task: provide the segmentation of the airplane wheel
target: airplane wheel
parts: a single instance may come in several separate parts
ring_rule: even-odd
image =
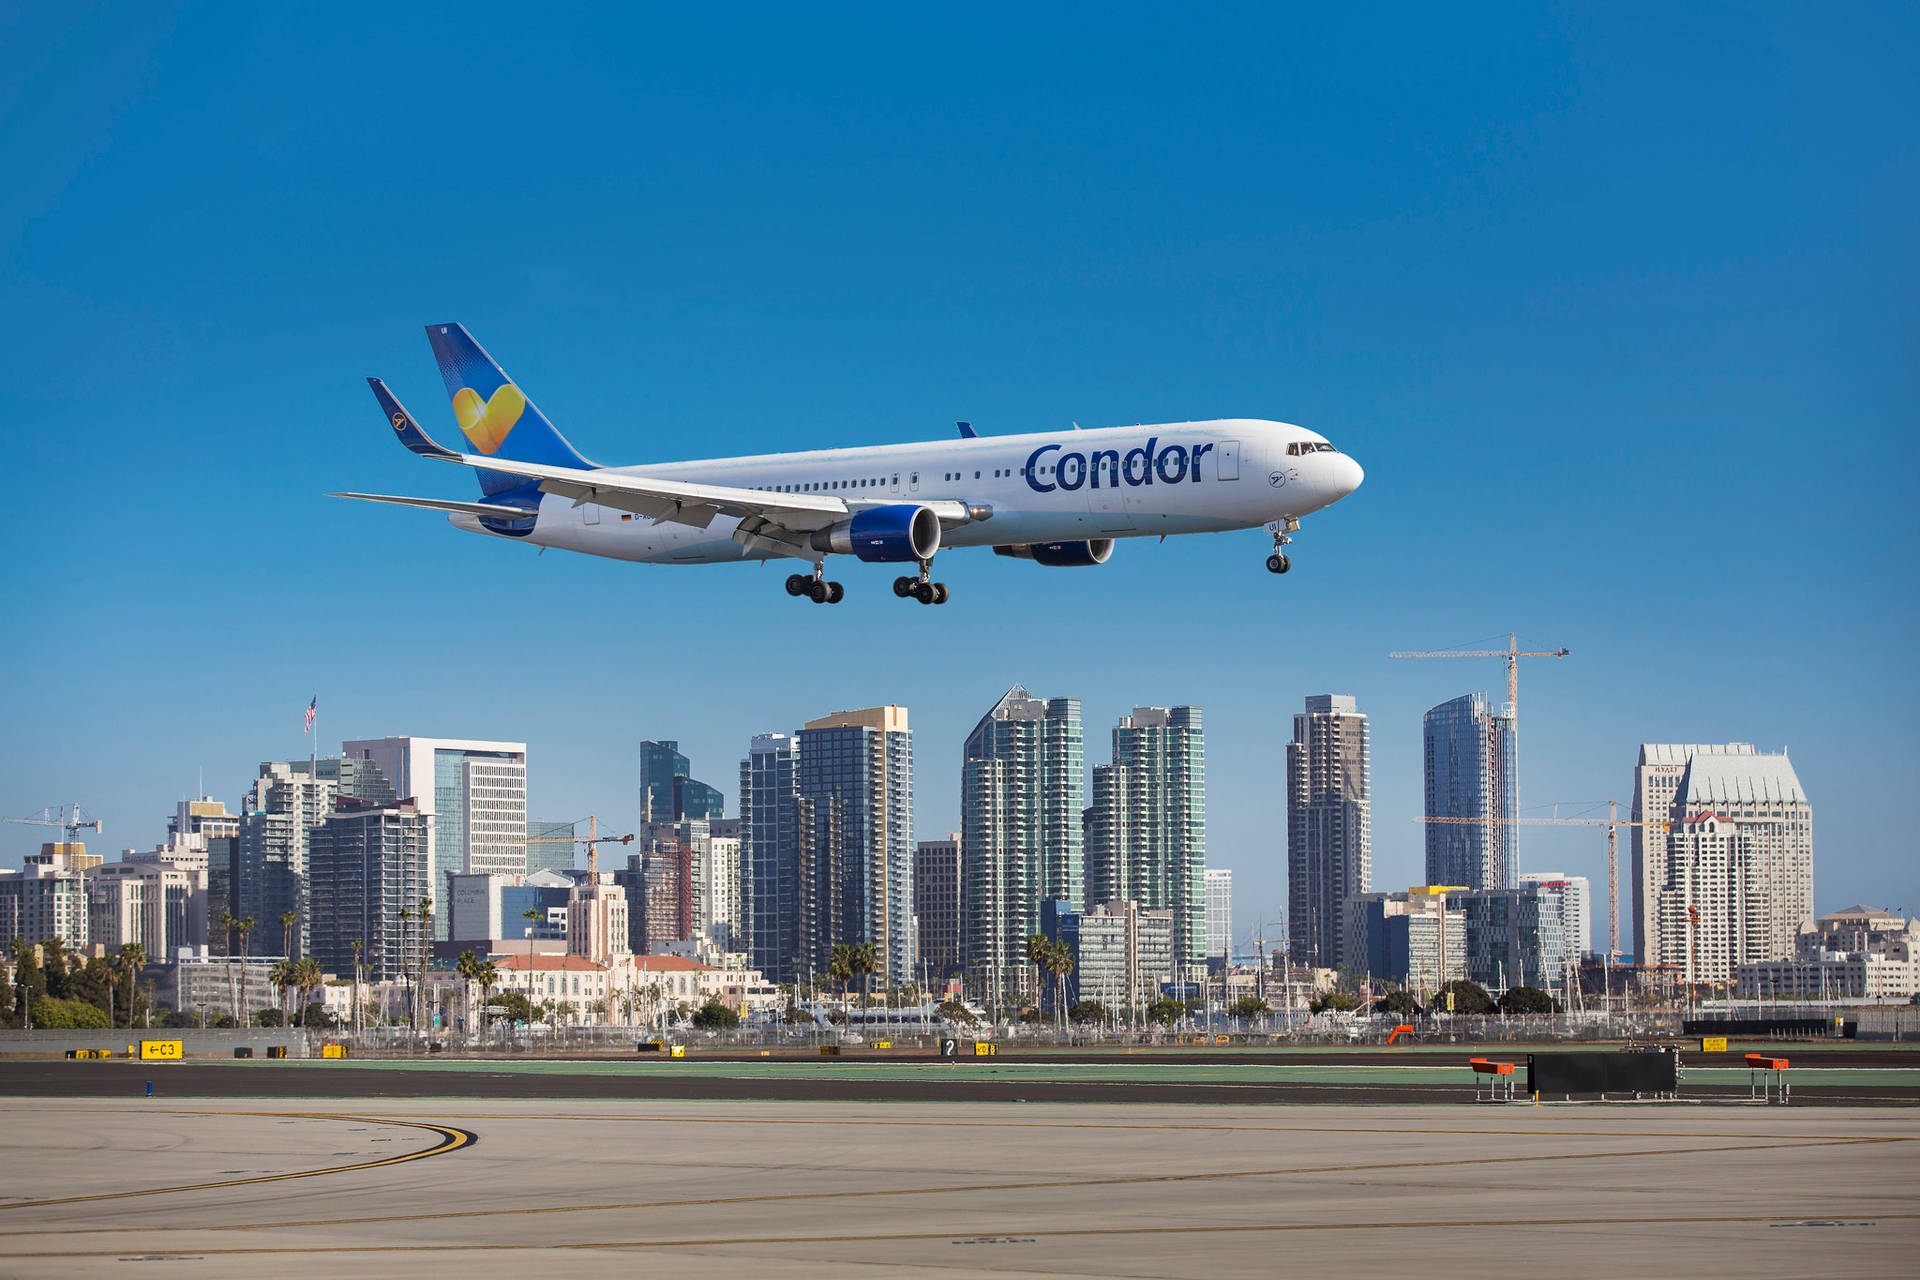
[[[935,603],[936,597],[936,592],[933,584],[926,582],[915,583],[913,594],[923,605],[929,605]]]
[[[949,598],[949,591],[947,585],[943,583],[936,583],[934,586],[934,603],[941,604],[948,602]]]
[[[786,582],[787,593],[791,596],[797,597],[807,593],[810,581],[807,576],[795,573],[789,576]]]
[[[1277,553],[1267,557],[1266,567],[1270,572],[1276,574],[1286,574],[1290,568],[1290,560],[1285,554]]]
[[[915,582],[913,578],[905,576],[895,578],[893,586],[894,593],[897,597],[905,598],[913,593]]]
[[[816,603],[827,603],[830,597],[830,586],[823,580],[816,579],[809,582],[807,592],[810,598]]]
[[[829,589],[827,603],[832,604],[839,604],[843,599],[845,594],[843,584],[836,580],[827,584]]]

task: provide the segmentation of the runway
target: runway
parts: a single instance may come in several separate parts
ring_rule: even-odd
[[[1357,1275],[1550,1269],[1557,1276],[1733,1272],[1749,1277],[1903,1270],[1920,1240],[1920,1116],[1910,1109],[1687,1106],[1343,1107],[547,1100],[396,1103],[376,1098],[276,1105],[139,1101],[0,1101],[0,1265],[10,1277],[88,1274],[330,1276],[457,1268],[463,1276],[510,1276],[556,1265],[597,1275],[647,1266],[673,1274],[834,1275],[933,1272],[949,1275],[1250,1276],[1309,1268]]]

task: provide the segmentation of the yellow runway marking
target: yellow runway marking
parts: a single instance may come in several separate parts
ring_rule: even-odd
[[[0,1203],[0,1211],[45,1207],[223,1188],[316,1177],[390,1166],[444,1154],[475,1144],[477,1136],[466,1130],[425,1122],[356,1115],[284,1112],[217,1112],[169,1110],[168,1115],[225,1115],[369,1122],[421,1129],[440,1134],[443,1140],[435,1146],[407,1154],[347,1165],[310,1170],[184,1185],[31,1201]]]
[[[1023,1239],[1340,1231],[1584,1227],[1612,1227],[1787,1224],[1833,1221],[1818,1215],[1728,1215],[1510,1219],[1301,1223],[1038,1229],[1022,1229],[1015,1232],[931,1232],[840,1235],[720,1237],[610,1241],[567,1241],[544,1244],[514,1243],[453,1243],[386,1245],[345,1245],[194,1249],[186,1257],[338,1254],[487,1252],[557,1250],[580,1251],[738,1246],[859,1244],[945,1241],[958,1244],[1010,1235]],[[127,1250],[11,1252],[12,1259],[65,1259],[131,1256]],[[1920,1220],[1920,1213],[1844,1214],[1848,1223]]]
[[[89,1226],[95,1232],[247,1231],[320,1227],[336,1227],[508,1216],[534,1216],[672,1208],[694,1208],[794,1202],[1042,1190],[1063,1190],[1240,1179],[1545,1162],[1717,1154],[1844,1145],[1870,1145],[1879,1139],[1834,1139],[1723,1146],[1482,1157],[1445,1160],[1383,1162],[1233,1171],[1158,1174],[1123,1177],[793,1193],[659,1201],[626,1202],[518,1208],[510,1207],[409,1214],[203,1226],[163,1224],[113,1227]],[[0,1237],[40,1235],[67,1229],[64,1225],[34,1230],[0,1231]]]

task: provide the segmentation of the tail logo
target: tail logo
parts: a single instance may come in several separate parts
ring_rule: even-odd
[[[515,385],[509,382],[499,386],[485,403],[473,389],[464,386],[453,395],[452,406],[460,428],[474,447],[482,454],[492,455],[501,447],[527,407],[528,400]]]
[[[392,416],[392,425],[396,431],[405,431],[407,422],[406,415],[402,412],[396,411]]]

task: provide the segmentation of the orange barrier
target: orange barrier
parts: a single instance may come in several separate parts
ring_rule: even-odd
[[[1475,1074],[1476,1101],[1483,1100],[1481,1085],[1484,1077],[1487,1085],[1484,1100],[1510,1101],[1514,1099],[1517,1080],[1514,1063],[1476,1057],[1469,1059],[1469,1065]]]
[[[1406,1034],[1411,1038],[1414,1033],[1414,1027],[1410,1024],[1402,1024],[1396,1026],[1390,1034],[1387,1043],[1390,1047],[1399,1035]]]
[[[1750,1069],[1750,1099],[1766,1102],[1776,1101],[1783,1106],[1790,1102],[1790,1087],[1785,1073],[1789,1067],[1789,1059],[1763,1054],[1748,1053],[1744,1057]]]

